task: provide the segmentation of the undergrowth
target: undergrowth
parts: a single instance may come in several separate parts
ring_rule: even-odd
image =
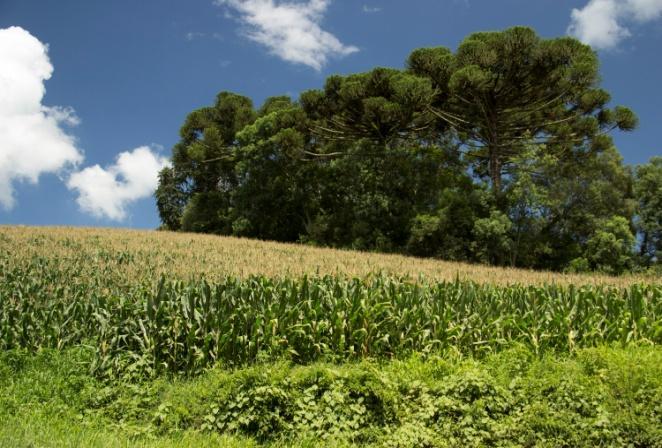
[[[579,350],[571,355],[547,355],[539,357],[524,347],[515,348],[478,360],[468,357],[413,356],[402,360],[384,361],[364,360],[358,363],[294,365],[286,361],[264,363],[233,370],[212,368],[194,378],[160,378],[139,382],[109,381],[90,375],[85,367],[93,360],[93,349],[42,350],[35,354],[20,350],[7,350],[0,355],[0,421],[0,446],[360,446],[383,447],[522,446],[611,446],[662,447],[662,352],[655,346],[604,347]]]

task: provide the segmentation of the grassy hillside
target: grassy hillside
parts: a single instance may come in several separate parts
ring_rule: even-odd
[[[568,276],[318,248],[210,236],[142,231],[66,228],[0,227],[0,422],[0,446],[300,446],[441,447],[466,446],[662,446],[662,350],[662,281],[639,277]]]
[[[379,272],[395,276],[416,279],[422,276],[431,281],[453,281],[457,278],[483,284],[504,285],[511,284],[538,285],[548,283],[579,286],[589,284],[627,286],[637,283],[662,284],[662,278],[634,276],[611,277],[602,275],[575,275],[493,267],[395,255],[370,253],[207,235],[163,232],[96,228],[0,226],[0,252],[5,251],[18,260],[35,256],[71,260],[84,258],[95,261],[89,268],[112,267],[113,274],[130,281],[136,281],[147,277],[156,278],[163,273],[170,278],[186,279],[203,276],[212,281],[231,276],[245,278],[250,275],[263,275],[269,277],[299,277],[304,274],[313,275],[337,275],[362,277]]]
[[[548,355],[539,359],[526,350],[515,348],[479,361],[456,356],[413,358],[383,362],[366,361],[339,365],[323,363],[295,367],[286,363],[263,364],[235,370],[212,369],[194,378],[161,379],[138,383],[100,381],[81,368],[89,353],[79,350],[56,353],[49,349],[34,355],[13,351],[0,354],[0,446],[7,447],[283,447],[313,448],[358,446],[375,448],[466,447],[662,447],[662,352],[654,347],[605,348],[579,350],[573,355]]]

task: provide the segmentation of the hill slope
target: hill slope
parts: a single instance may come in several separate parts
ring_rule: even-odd
[[[422,276],[429,280],[453,280],[457,278],[500,285],[518,283],[530,285],[548,283],[581,285],[598,284],[625,286],[635,283],[662,283],[662,279],[638,276],[611,277],[600,275],[573,275],[517,269],[501,268],[387,254],[368,253],[209,235],[118,229],[95,228],[0,226],[0,252],[11,253],[15,259],[37,256],[49,258],[90,257],[100,265],[114,264],[116,273],[129,281],[165,274],[169,277],[185,279],[202,276],[213,281],[230,275],[240,277],[256,274],[272,277],[336,274],[363,277],[372,273],[382,272],[394,276],[416,278]]]
[[[220,237],[147,231],[69,228],[0,227],[0,422],[0,446],[252,446],[256,447],[565,446],[662,446],[661,401],[662,286],[631,283],[660,281],[634,277],[568,276]],[[620,286],[586,286],[492,285],[510,283],[612,283]],[[378,271],[398,276],[424,274],[426,279],[416,282],[369,273]],[[480,282],[434,282],[459,277]]]

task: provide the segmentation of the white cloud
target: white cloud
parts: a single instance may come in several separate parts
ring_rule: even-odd
[[[48,107],[41,104],[45,93],[44,82],[52,76],[53,69],[48,56],[47,47],[27,31],[19,27],[0,29],[0,206],[9,209],[15,205],[14,190],[14,183],[24,181],[37,184],[40,175],[47,173],[57,173],[65,168],[75,166],[83,160],[82,152],[77,148],[75,138],[62,129],[63,125],[75,125],[80,122],[72,109],[61,107]]]
[[[74,126],[80,122],[73,109],[59,106],[47,107],[42,104],[45,91],[44,82],[52,76],[53,68],[48,56],[48,48],[27,31],[19,27],[11,27],[6,29],[0,29],[0,206],[9,209],[15,205],[14,183],[24,181],[37,184],[40,175],[47,173],[59,173],[66,169],[75,169],[83,160],[83,154],[76,146],[75,138],[62,129],[63,125]],[[73,173],[66,182],[68,188],[79,192],[77,202],[83,210],[99,217],[105,216],[119,221],[126,217],[126,208],[130,203],[153,194],[158,183],[158,172],[169,162],[148,147],[140,147],[132,151],[119,154],[115,164],[103,170],[98,164]]]
[[[208,39],[212,39],[221,41],[225,40],[222,34],[217,32],[212,33],[208,33],[191,31],[184,35],[185,40],[190,42],[195,40]]]
[[[167,159],[160,156],[148,146],[142,146],[131,151],[123,152],[118,155],[115,163],[105,169],[98,165],[91,166],[71,175],[67,183],[67,187],[78,192],[77,202],[83,211],[91,214],[99,218],[105,217],[118,221],[126,219],[128,205],[138,200],[152,196],[158,184],[158,172],[169,163]]]
[[[192,41],[196,39],[205,37],[205,34],[200,32],[187,32],[185,35],[185,39],[188,41]]]
[[[363,12],[368,13],[376,13],[381,11],[382,9],[379,7],[372,7],[367,5],[363,5]]]
[[[662,17],[662,0],[590,0],[583,9],[573,9],[571,15],[571,22],[567,32],[584,42],[600,49],[607,49],[615,47],[623,40],[631,36],[631,32],[628,26],[650,22]]]
[[[321,28],[321,22],[331,0],[309,0],[305,2],[278,2],[274,0],[214,0],[216,5],[225,5],[235,10],[239,15],[239,20],[246,26],[245,35],[250,39],[264,46],[273,54],[286,61],[306,65],[318,71],[328,62],[329,57],[338,56],[345,56],[358,51],[357,47],[344,45],[332,34]]]

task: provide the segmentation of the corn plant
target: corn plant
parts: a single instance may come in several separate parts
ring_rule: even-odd
[[[21,347],[34,350],[44,347],[63,348],[78,344],[92,344],[97,354],[93,369],[103,375],[131,372],[140,375],[153,375],[162,372],[193,374],[212,364],[241,365],[267,358],[286,357],[300,364],[320,359],[341,360],[370,357],[397,358],[414,352],[427,353],[453,351],[480,356],[522,343],[538,354],[549,350],[562,351],[608,343],[645,342],[655,344],[662,343],[662,287],[658,285],[634,285],[624,288],[601,286],[499,286],[462,281],[424,283],[380,275],[362,279],[333,276],[270,279],[262,276],[230,277],[212,283],[201,279],[146,281],[127,285],[104,272],[82,278],[53,260],[39,257],[20,263],[8,258],[0,259],[0,349]]]

